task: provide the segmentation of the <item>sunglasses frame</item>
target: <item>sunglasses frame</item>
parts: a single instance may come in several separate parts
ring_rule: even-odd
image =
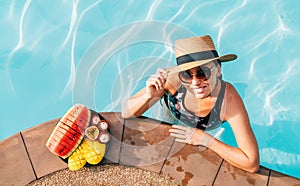
[[[205,81],[209,79],[210,79],[212,70],[217,66],[215,65],[210,68],[205,66],[203,67],[201,67],[201,66],[197,68],[197,70],[196,74],[191,74],[189,71],[189,70],[179,72],[178,75],[179,78],[182,82],[187,83],[191,83],[193,79],[193,76],[195,76],[199,79],[203,79]],[[180,75],[183,73],[187,73],[190,77],[189,79],[181,78],[183,77],[180,77],[184,75]],[[201,73],[205,75],[203,76],[199,76],[199,74]],[[200,73],[199,72],[200,71],[201,71]]]

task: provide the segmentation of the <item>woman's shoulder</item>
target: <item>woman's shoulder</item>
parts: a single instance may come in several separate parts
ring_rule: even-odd
[[[231,99],[237,96],[238,97],[240,97],[236,89],[231,83],[227,82],[224,81],[226,85],[226,87],[225,91],[226,97],[231,98]]]
[[[244,110],[244,105],[243,101],[235,87],[230,83],[228,82],[226,82],[226,88],[223,105],[225,109],[225,113],[231,115],[234,113]]]

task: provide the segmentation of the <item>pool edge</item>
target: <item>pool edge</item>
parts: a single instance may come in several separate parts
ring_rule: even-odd
[[[9,184],[24,185],[51,173],[67,168],[67,165],[59,158],[49,152],[45,145],[45,143],[54,127],[58,119],[54,119],[24,130],[5,139],[0,141],[1,152],[0,153],[1,157],[5,157],[0,162],[2,171],[6,173],[0,175],[1,184]],[[175,160],[183,156],[183,152],[187,156],[191,155],[199,157],[199,161],[206,162],[208,168],[213,165],[218,168],[209,170],[213,178],[208,178],[210,183],[215,185],[235,183],[244,184],[271,185],[294,184],[300,184],[300,179],[283,174],[273,170],[263,167],[258,173],[252,174],[232,166],[228,163],[217,157],[213,151],[200,152],[192,146],[188,145],[184,146],[175,153],[169,153],[175,148],[176,144],[168,142],[159,147],[166,149],[163,155],[164,161],[161,163],[149,166],[141,166],[137,164],[136,167],[161,174],[167,175],[182,184],[187,183],[182,180],[183,171],[176,171],[181,164]],[[103,161],[103,164],[111,163],[115,163],[123,165],[130,165],[130,156],[124,157],[124,152],[128,153],[128,151],[124,151],[124,145],[122,151],[122,145],[126,144],[127,136],[132,136],[132,132],[138,133],[138,131],[132,131],[125,126],[131,124],[142,126],[162,125],[161,131],[168,126],[159,121],[147,118],[141,118],[125,120],[121,117],[120,113],[114,112],[100,112],[110,123],[113,123],[112,127],[116,136],[115,148],[109,154],[108,158]],[[208,156],[215,156],[217,160],[222,162],[217,164],[208,158]],[[193,167],[189,171],[189,167],[183,167],[186,171],[184,172],[193,171]],[[148,136],[149,132],[139,133],[138,135],[144,135]],[[189,181],[196,181],[197,178],[191,178]],[[150,144],[148,137],[145,144]],[[138,139],[134,142],[144,142]],[[169,166],[170,161],[175,166]],[[8,156],[13,153],[15,156]],[[158,136],[152,136],[155,138]],[[190,163],[188,160],[186,163]]]

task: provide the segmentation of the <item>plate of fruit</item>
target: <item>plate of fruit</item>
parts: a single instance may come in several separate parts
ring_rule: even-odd
[[[105,118],[98,113],[94,111],[89,109],[85,106],[81,104],[75,104],[65,113],[63,117],[60,118],[50,136],[47,141],[46,146],[50,152],[58,156],[67,163],[70,170],[78,170],[86,165],[96,165],[100,163],[104,156],[107,150],[110,139],[109,125]]]

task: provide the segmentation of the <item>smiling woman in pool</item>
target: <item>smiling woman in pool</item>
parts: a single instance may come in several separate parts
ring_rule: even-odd
[[[166,104],[169,109],[176,118],[190,127],[175,124],[170,131],[170,135],[176,137],[176,141],[195,145],[206,146],[217,153],[228,162],[240,168],[250,172],[256,172],[259,168],[259,157],[257,141],[251,128],[247,112],[241,98],[233,86],[229,83],[222,80],[221,67],[222,62],[230,61],[236,59],[236,55],[232,54],[219,56],[215,49],[213,42],[210,36],[203,36],[199,37],[182,39],[175,41],[175,52],[178,66],[167,69],[158,69],[156,74],[151,76],[146,83],[146,87],[127,100],[122,109],[122,116],[125,118],[137,117],[141,115],[155,103],[163,97]],[[225,120],[229,123],[234,133],[239,148],[230,146],[216,139],[205,131],[214,129],[220,126]]]

